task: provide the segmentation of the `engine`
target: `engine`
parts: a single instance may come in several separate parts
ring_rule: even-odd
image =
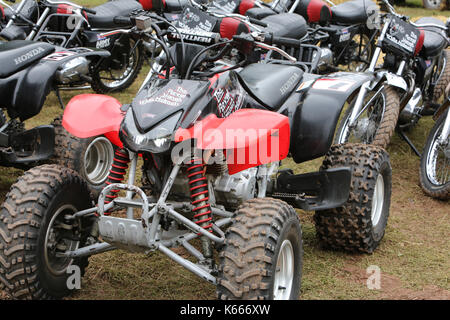
[[[216,172],[207,172],[208,177],[212,183],[216,203],[224,206],[228,210],[235,210],[242,202],[255,197],[256,191],[256,177],[258,169],[256,168],[250,168],[230,176],[226,171],[219,174]],[[175,180],[172,189],[171,196],[171,200],[182,201],[189,201],[189,197],[190,193],[187,175],[185,174],[179,174]]]

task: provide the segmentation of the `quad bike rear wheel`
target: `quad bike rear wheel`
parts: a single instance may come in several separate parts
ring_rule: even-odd
[[[389,213],[391,193],[391,178],[392,172],[387,152],[376,146],[360,144],[333,145],[324,160],[321,169],[327,169],[341,167],[351,167],[352,173],[349,199],[341,207],[316,212],[314,218],[319,243],[324,247],[349,251],[356,251],[371,253],[378,247],[384,235]]]
[[[69,266],[74,265],[78,267],[82,276],[88,263],[87,258],[72,259],[59,255],[67,250],[72,250],[83,246],[87,239],[92,223],[84,220],[71,220],[66,218],[76,212],[92,206],[91,196],[86,184],[82,178],[72,170],[54,165],[42,165],[25,172],[12,186],[0,210],[0,287],[13,297],[17,299],[50,299],[61,298],[71,293],[66,282],[70,274],[66,272]]]
[[[236,215],[226,233],[226,242],[220,253],[220,261],[217,291],[218,299],[277,299],[282,300],[297,299],[300,293],[303,254],[301,226],[296,211],[290,206],[281,200],[269,198],[260,198],[250,200],[242,204],[236,211]]]
[[[379,93],[375,93],[377,96],[368,95],[365,103],[370,103],[365,110],[359,116],[356,120],[356,124],[354,128],[349,127],[349,120],[356,98],[351,101],[340,122],[334,141],[335,144],[352,143],[362,143],[371,144],[386,148],[395,130],[399,114],[400,103],[398,94],[393,87],[385,86]]]
[[[114,157],[114,146],[106,137],[100,136],[84,139],[78,138],[72,135],[63,128],[61,118],[56,118],[53,123],[55,130],[55,151],[51,162],[55,163],[74,170],[80,174],[87,182],[89,188],[96,198],[105,186]]]
[[[450,199],[450,143],[449,138],[443,143],[438,141],[438,138],[441,134],[448,111],[442,114],[436,122],[429,134],[422,154],[420,166],[420,184],[424,192],[428,195],[434,198],[444,200]]]

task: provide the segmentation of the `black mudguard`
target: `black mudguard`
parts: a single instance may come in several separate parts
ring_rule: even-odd
[[[304,81],[297,90],[300,94],[300,104],[296,107],[292,117],[291,132],[290,151],[294,161],[298,163],[314,159],[325,155],[329,149],[332,143],[338,121],[344,106],[349,97],[359,89],[364,82],[375,79],[372,74],[364,73],[357,73],[339,72],[324,76],[305,75]],[[293,102],[288,100],[287,104]]]
[[[83,56],[109,56],[108,51],[82,48],[66,49],[57,47],[55,52],[45,57],[35,64],[6,78],[0,79],[0,107],[7,109],[8,115],[12,118],[19,118],[22,122],[38,114],[42,107],[48,94],[52,88],[55,73],[61,65],[72,59]]]

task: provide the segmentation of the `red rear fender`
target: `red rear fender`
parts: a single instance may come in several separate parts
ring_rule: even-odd
[[[80,138],[85,138],[94,137],[100,135],[104,135],[115,145],[122,147],[118,134],[122,120],[124,116],[123,112],[120,110],[121,106],[120,102],[114,98],[105,95],[93,94],[83,94],[73,97],[66,107],[64,112],[62,124],[67,131],[73,135]]]

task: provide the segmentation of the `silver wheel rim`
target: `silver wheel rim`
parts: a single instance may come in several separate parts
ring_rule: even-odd
[[[382,105],[381,116],[377,117],[380,119],[371,120],[374,114],[374,111],[369,114],[366,113],[368,108],[363,112],[362,112],[356,120],[357,122],[364,121],[371,126],[375,125],[376,127],[373,133],[368,136],[366,131],[365,136],[359,137],[355,137],[355,129],[350,130],[349,123],[351,114],[350,112],[345,120],[345,124],[340,132],[338,132],[339,136],[338,143],[341,144],[349,142],[360,142],[368,144],[372,143],[376,135],[378,128],[381,123],[383,119],[386,108],[386,98],[384,94],[380,93],[382,97],[375,98],[375,102],[376,101],[381,98],[382,100]],[[357,141],[350,141],[350,136],[353,135],[353,137]],[[355,106],[349,106],[353,108]]]
[[[120,75],[118,80],[113,80],[109,82],[105,79],[102,80],[102,83],[107,87],[111,89],[122,86],[122,85],[128,81],[133,74],[133,70],[136,68],[140,57],[139,56],[140,53],[137,47],[131,53],[127,64],[124,68]],[[135,44],[134,40],[130,39],[130,48],[134,48]]]
[[[91,142],[88,146],[85,153],[84,160],[84,167],[86,179],[92,184],[101,184],[105,182],[109,174],[110,169],[112,164],[114,151],[111,142],[107,139],[103,137],[98,137]]]
[[[450,170],[450,160],[445,154],[445,145],[439,143],[437,138],[441,135],[442,127],[436,131],[433,137],[432,144],[429,152],[427,156],[426,167],[426,174],[428,179],[433,185],[438,186],[443,186],[449,182]],[[447,146],[449,141],[447,136]]]
[[[441,4],[442,0],[425,0],[425,3],[431,8],[439,8]]]
[[[294,275],[294,252],[293,247],[290,241],[286,239],[282,243],[277,260],[275,276],[273,292],[273,296],[274,300],[289,300],[290,298],[292,287]]]
[[[371,218],[372,222],[372,226],[375,227],[379,223],[382,213],[383,209],[384,197],[384,179],[382,175],[383,174],[379,174],[376,181],[372,202]]]
[[[79,245],[78,241],[66,239],[59,239],[58,235],[56,231],[59,228],[64,228],[64,224],[58,224],[60,216],[68,214],[70,215],[75,213],[78,211],[73,205],[63,205],[54,214],[49,224],[46,234],[44,244],[44,257],[47,268],[53,275],[59,276],[66,273],[67,268],[73,263],[73,259],[65,257],[58,257],[56,254],[58,250],[61,253],[78,249]],[[67,250],[61,250],[63,245]]]

